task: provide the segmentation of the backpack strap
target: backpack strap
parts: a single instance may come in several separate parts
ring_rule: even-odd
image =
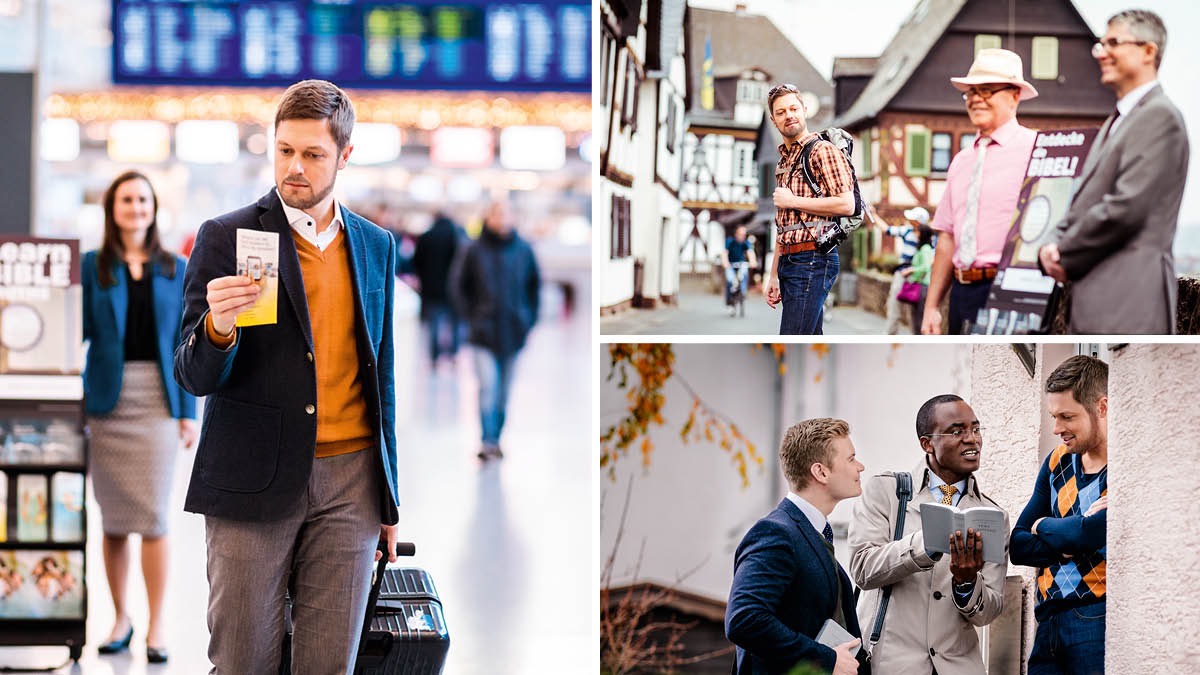
[[[800,166],[806,182],[809,186],[816,198],[824,196],[819,185],[813,175],[811,164],[811,154],[816,145],[824,139],[819,136],[803,147],[801,151],[800,160],[797,162]]]
[[[897,482],[896,487],[896,492],[898,499],[897,515],[893,541],[899,540],[903,535],[907,505],[912,497],[912,479],[911,474],[904,472],[896,472],[895,477]],[[892,585],[882,588],[882,595],[873,630],[869,641],[871,648],[879,641],[887,608],[889,603]]]

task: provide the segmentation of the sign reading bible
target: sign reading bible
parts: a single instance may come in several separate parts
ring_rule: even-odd
[[[1038,263],[1038,250],[1053,239],[1057,226],[1065,217],[1074,193],[1074,181],[1081,174],[1088,152],[1099,129],[1090,128],[1039,132],[1026,171],[1013,220],[985,308],[981,311],[973,330],[974,334],[1023,334],[1048,332],[1060,290],[1055,281],[1041,272]]]

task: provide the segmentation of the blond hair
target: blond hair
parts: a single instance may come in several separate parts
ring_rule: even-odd
[[[811,466],[817,462],[831,467],[834,457],[833,440],[849,436],[849,424],[844,420],[832,418],[814,418],[797,423],[786,431],[780,449],[780,461],[784,475],[792,489],[799,490],[807,486],[811,478]]]

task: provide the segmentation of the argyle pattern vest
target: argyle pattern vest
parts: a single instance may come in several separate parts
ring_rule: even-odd
[[[1076,555],[1070,560],[1042,568],[1037,578],[1038,604],[1059,601],[1069,601],[1073,604],[1086,604],[1094,600],[1104,599],[1106,590],[1106,546],[1095,552]],[[1103,470],[1085,485],[1081,484],[1084,474],[1080,456],[1069,452],[1065,446],[1058,446],[1049,457],[1051,497],[1051,510],[1059,517],[1083,515],[1095,501],[1107,493],[1107,471]]]

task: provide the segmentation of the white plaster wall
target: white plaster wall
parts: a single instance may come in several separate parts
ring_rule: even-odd
[[[1108,595],[1106,642],[1106,670],[1110,673],[1200,673],[1200,611],[1194,589],[1200,586],[1200,504],[1195,493],[1200,469],[1200,430],[1196,424],[1200,351],[1195,344],[1133,344],[1114,353],[1110,366],[1109,391],[1110,406],[1109,443]]]
[[[642,468],[638,446],[618,463],[615,482],[601,471],[601,564],[611,555],[629,480],[634,481],[623,538],[614,567],[615,585],[633,580],[654,581],[717,599],[726,599],[732,577],[733,553],[748,527],[777,503],[782,495],[769,471],[751,471],[751,485],[744,489],[729,456],[712,443],[682,443],[679,434],[690,410],[691,397],[678,381],[668,381],[665,390],[664,426],[651,428],[650,436],[655,446],[650,467]],[[725,345],[675,345],[675,368],[704,400],[734,421],[765,457],[776,455],[773,438],[774,361],[769,351],[744,344]],[[600,418],[602,430],[617,419],[626,404],[625,392],[605,380],[609,370],[608,349],[602,345],[600,352]]]

